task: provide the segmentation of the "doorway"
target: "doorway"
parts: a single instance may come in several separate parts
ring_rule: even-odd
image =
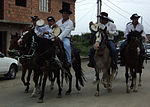
[[[6,45],[7,41],[6,40],[7,36],[7,32],[5,31],[0,31],[0,52],[4,53],[6,56]]]

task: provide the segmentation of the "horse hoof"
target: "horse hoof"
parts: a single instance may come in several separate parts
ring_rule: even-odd
[[[141,87],[143,85],[139,84],[138,83],[138,87]]]
[[[126,93],[130,93],[130,90],[126,90]]]
[[[135,91],[135,93],[139,91],[135,90],[133,90],[134,93]]]
[[[111,88],[107,89],[109,94],[110,93],[112,92],[112,89]]]
[[[62,95],[60,94],[58,94],[57,98],[62,98]]]
[[[24,93],[28,93],[28,90],[25,90]]]
[[[80,91],[81,89],[81,87],[77,87],[77,90]]]
[[[43,99],[40,99],[36,102],[39,103],[43,103]]]
[[[99,96],[99,92],[97,91],[95,94],[95,96]]]
[[[36,96],[36,94],[32,94],[31,97],[31,98],[35,98]]]
[[[70,95],[71,91],[68,91],[64,94],[66,95]]]

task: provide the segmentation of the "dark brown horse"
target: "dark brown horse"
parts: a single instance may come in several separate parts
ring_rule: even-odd
[[[139,73],[139,87],[141,84],[141,79],[142,69],[143,61],[140,55],[140,50],[141,52],[140,48],[142,44],[142,37],[141,35],[142,31],[140,32],[135,31],[131,31],[128,35],[128,44],[126,48],[125,49],[125,65],[126,71],[125,75],[126,79],[126,92],[129,93],[130,93],[130,88],[133,88],[133,91],[136,92],[137,92],[136,80],[137,78],[137,73]],[[131,86],[129,86],[130,84],[131,81]]]
[[[25,47],[23,47],[19,46],[17,42],[18,40],[19,38],[20,40],[20,36],[16,33],[15,35],[11,35],[10,45],[9,48],[8,53],[10,57],[17,57],[17,60],[19,57],[19,62],[21,63],[22,67],[21,66],[22,72],[21,79],[23,83],[26,87],[25,92],[28,92],[29,91],[30,79],[31,74],[33,69],[31,66],[31,60],[29,58],[21,57],[19,56],[23,56],[23,55],[28,53],[29,48]],[[28,71],[28,74],[26,79],[25,81],[25,76]]]
[[[30,45],[30,53],[32,50],[32,61],[34,61],[35,66],[34,64],[35,69],[40,69],[44,75],[43,82],[41,97],[39,98],[41,103],[42,101],[43,103],[44,92],[47,78],[48,74],[50,74],[55,71],[59,72],[59,70],[58,69],[61,69],[61,65],[60,67],[59,64],[53,63],[58,61],[54,60],[55,56],[54,57],[55,51],[54,45],[50,48],[51,45],[50,44],[46,44],[50,40],[43,38],[41,38],[37,37],[33,30],[30,30],[23,38],[23,43],[29,43]],[[81,90],[80,89],[78,82],[83,86],[84,86],[84,76],[82,72],[81,66],[81,62],[79,54],[80,53],[76,51],[73,53],[77,54],[73,56],[75,59],[80,60],[76,62],[73,60],[73,67],[76,73],[76,81],[77,79],[76,86],[77,90]],[[59,59],[63,62],[62,67],[63,65],[63,70],[67,76],[64,76],[69,78],[69,88],[66,94],[70,94],[71,90],[72,78],[72,76],[69,69],[66,65],[67,65],[65,61],[64,60],[64,55],[63,57],[60,58],[58,54]],[[60,83],[59,77],[58,75],[60,74],[56,74],[58,82],[57,81],[59,88],[59,94],[57,95],[61,96],[61,88],[59,83]],[[64,54],[66,52],[63,51],[62,50],[61,54]],[[59,44],[61,44],[60,41]],[[36,76],[37,78],[39,77],[37,76]],[[51,43],[53,44],[52,41]],[[63,60],[61,59],[62,58],[63,58]],[[55,68],[59,68],[57,69]],[[65,71],[64,69],[65,67]],[[36,84],[37,86],[37,83]]]

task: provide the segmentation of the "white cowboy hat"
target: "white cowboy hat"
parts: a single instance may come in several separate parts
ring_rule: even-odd
[[[39,28],[40,27],[44,25],[45,25],[44,20],[41,19],[37,21],[36,24]]]

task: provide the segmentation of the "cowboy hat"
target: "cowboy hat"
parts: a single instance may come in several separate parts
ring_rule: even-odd
[[[65,12],[69,14],[72,14],[72,11],[68,9],[63,9],[59,10],[60,13],[64,13]]]
[[[40,27],[44,25],[45,25],[44,20],[41,19],[37,21],[36,24],[39,28]]]
[[[139,14],[136,13],[134,14],[129,18],[132,20],[135,18],[139,18],[142,17],[137,15]]]
[[[54,21],[55,23],[55,21],[54,17],[51,16],[47,18],[47,21]]]
[[[110,21],[113,23],[115,22],[110,18],[108,17],[108,13],[104,12],[101,12],[100,15],[96,16],[98,17],[109,20]]]
[[[31,17],[32,21],[36,21],[39,20],[38,16],[33,16]]]

